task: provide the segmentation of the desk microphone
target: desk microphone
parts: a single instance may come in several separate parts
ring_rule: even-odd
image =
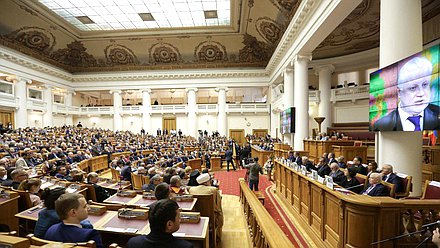
[[[440,220],[437,221],[432,223],[431,223],[423,225],[422,224],[422,228],[426,228],[434,225],[439,225],[440,227]]]
[[[354,188],[358,188],[359,187],[364,186],[364,183],[357,185],[346,188],[344,189],[349,190]]]

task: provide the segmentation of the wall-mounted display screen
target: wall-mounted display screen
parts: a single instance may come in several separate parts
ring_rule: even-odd
[[[440,130],[440,119],[439,108],[440,104],[439,89],[439,51],[440,45],[436,45],[423,51],[370,74],[370,88],[369,111],[370,131],[407,131]]]
[[[282,134],[294,133],[295,131],[295,124],[294,120],[295,116],[295,108],[292,107],[285,110],[280,113],[280,129]]]

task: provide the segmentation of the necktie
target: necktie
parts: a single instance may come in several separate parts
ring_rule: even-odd
[[[421,131],[420,126],[420,120],[421,116],[411,116],[409,117],[408,118],[408,119],[411,123],[415,125],[415,127],[414,131]]]

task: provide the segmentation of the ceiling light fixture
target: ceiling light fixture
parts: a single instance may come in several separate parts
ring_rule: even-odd
[[[204,11],[205,19],[214,19],[218,18],[217,11],[218,10],[206,10],[208,11]]]
[[[95,22],[87,16],[77,16],[76,18],[81,22],[84,24],[94,24]]]
[[[138,14],[140,17],[144,22],[147,21],[155,21],[155,20],[151,13],[138,13]]]

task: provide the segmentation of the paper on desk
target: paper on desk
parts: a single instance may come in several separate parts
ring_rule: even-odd
[[[125,228],[108,227],[105,227],[106,232],[107,231],[118,232],[125,232]]]
[[[180,233],[176,232],[172,234],[174,237],[185,237],[185,233]]]

